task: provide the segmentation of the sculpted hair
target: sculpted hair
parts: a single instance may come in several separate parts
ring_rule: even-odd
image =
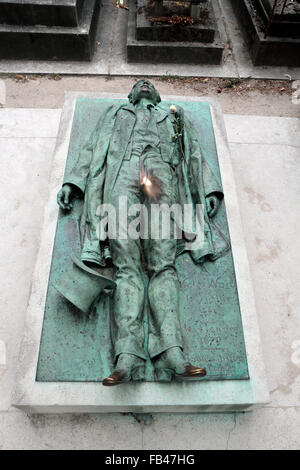
[[[129,94],[128,96],[129,102],[134,104],[134,103],[136,100],[135,93],[135,89],[138,84],[142,81],[145,81],[143,80],[138,80],[140,81],[136,82]],[[157,104],[161,102],[161,98],[159,93],[154,86],[154,94],[153,98],[155,102],[155,104]]]

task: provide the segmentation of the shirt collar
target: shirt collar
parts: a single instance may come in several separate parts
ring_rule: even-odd
[[[153,108],[154,108],[154,104],[152,102],[145,98],[143,98],[141,102],[142,103],[140,103],[136,106],[135,107],[136,110],[138,107],[147,107],[148,109]]]

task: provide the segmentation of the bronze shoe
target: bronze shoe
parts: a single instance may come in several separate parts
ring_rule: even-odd
[[[180,374],[176,373],[175,376],[179,378],[187,378],[185,379],[200,378],[206,376],[207,373],[205,368],[202,368],[194,366],[190,364],[187,364],[184,372]]]
[[[123,383],[127,383],[129,382],[131,378],[127,373],[128,372],[124,371],[120,370],[122,371],[116,371],[113,373],[108,377],[103,380],[102,384],[105,386],[111,386],[118,385]]]

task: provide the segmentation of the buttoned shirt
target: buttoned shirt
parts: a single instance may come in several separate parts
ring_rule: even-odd
[[[151,149],[155,149],[156,153],[160,153],[160,143],[156,121],[156,117],[154,107],[152,104],[144,105],[145,104],[135,107],[136,120],[132,135],[128,145],[126,153],[124,159],[129,160],[133,156],[140,157],[146,152]]]

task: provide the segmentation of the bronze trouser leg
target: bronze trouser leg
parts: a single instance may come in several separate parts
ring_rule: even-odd
[[[167,239],[148,239],[142,244],[140,239],[135,240],[128,237],[124,239],[119,238],[110,240],[110,245],[113,262],[117,269],[115,279],[117,286],[114,293],[113,302],[113,313],[115,356],[124,353],[130,353],[145,359],[143,321],[144,299],[144,286],[141,261],[141,251],[144,244],[149,278],[150,278],[148,292],[150,308],[149,321],[149,341],[148,346],[150,357],[154,357],[173,346],[182,346],[181,335],[178,314],[178,297],[179,289],[177,272],[175,266],[176,240],[172,234],[174,222],[170,223],[171,237]],[[151,225],[151,205],[164,203],[168,206],[177,201],[177,189],[174,172],[169,164],[162,161],[161,156],[154,156],[143,161],[135,157],[123,163],[114,188],[111,194],[110,202],[114,205],[118,219],[119,196],[127,196],[128,209],[133,204],[145,203],[148,210],[149,229]],[[148,175],[154,176],[160,190],[160,195],[155,201],[143,194],[140,185],[140,168],[146,169]],[[127,217],[128,226],[136,216]]]
[[[176,241],[172,240],[156,241],[152,240],[150,246],[148,264],[148,268],[152,274],[149,284],[148,290],[148,294],[150,306],[149,323],[149,336],[148,349],[151,358],[172,347],[177,346],[182,347],[181,328],[180,328],[178,312],[179,306],[179,284],[177,272],[174,265],[176,248]]]
[[[110,246],[113,262],[116,268],[115,281],[117,285],[114,293],[112,305],[113,313],[113,327],[115,354],[117,356],[122,353],[130,353],[145,359],[144,342],[143,314],[144,306],[144,286],[141,261],[141,243],[140,239],[135,240],[128,237],[125,239],[110,239]],[[140,204],[141,191],[140,191],[139,168],[139,159],[132,157],[130,161],[124,161],[121,168],[113,190],[110,197],[110,203],[114,206],[116,211],[117,221],[119,220],[119,196],[127,197],[128,208],[133,204]],[[130,217],[126,221],[128,225],[134,217]]]
[[[178,275],[175,264],[177,241],[174,237],[174,220],[166,214],[166,218],[154,221],[151,212],[151,204],[155,203],[158,205],[165,204],[167,208],[178,202],[177,189],[177,179],[174,171],[170,164],[163,161],[160,156],[152,158],[145,159],[145,168],[148,174],[154,176],[154,180],[159,187],[159,195],[155,201],[146,198],[149,218],[149,227],[157,229],[157,225],[159,225],[159,239],[150,238],[145,244],[145,252],[147,260],[147,267],[150,278],[148,290],[148,295],[150,307],[149,322],[149,336],[148,349],[151,358],[172,347],[177,346],[182,347],[182,343],[181,330],[179,320],[179,286]],[[162,227],[166,228],[166,224],[169,224],[170,232],[170,236],[163,233]]]

